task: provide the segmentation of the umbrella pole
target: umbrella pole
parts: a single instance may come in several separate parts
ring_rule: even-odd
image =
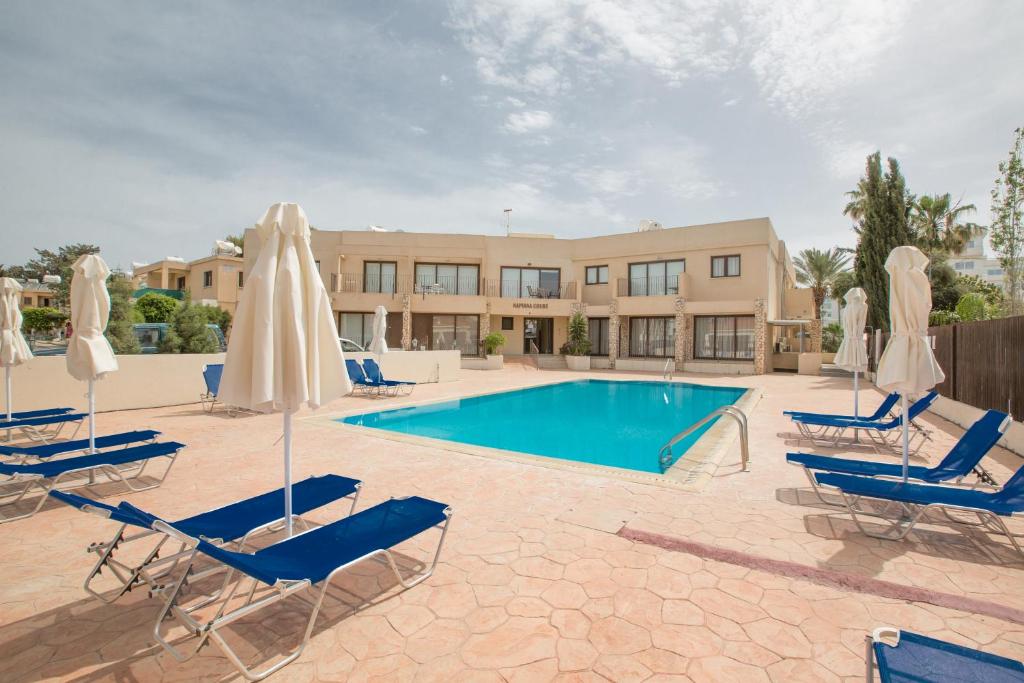
[[[6,419],[9,423],[12,419],[12,389],[11,366],[7,366],[5,369],[5,379],[6,411],[7,409]],[[7,440],[10,441],[13,439],[13,433],[11,429],[7,429]]]
[[[905,391],[901,393],[901,402],[902,440],[902,463],[903,481],[907,483],[909,472],[909,427],[908,414],[909,400]]]
[[[854,407],[854,415],[855,419],[859,419],[859,394],[858,377],[859,373],[855,370],[853,374]],[[855,442],[859,443],[859,430],[855,430]]]
[[[96,453],[95,444],[95,412],[94,389],[94,380],[90,379],[88,382],[88,401],[89,423],[89,447],[90,453]]]
[[[292,429],[292,414],[286,411],[284,414],[283,437],[284,445],[284,482],[285,504],[285,516],[287,535],[290,539],[293,533],[292,506],[291,471]]]

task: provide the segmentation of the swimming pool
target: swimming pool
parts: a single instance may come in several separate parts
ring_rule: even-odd
[[[671,437],[719,407],[735,403],[747,389],[654,381],[622,381],[587,379],[339,418],[341,423],[516,452],[659,474],[658,451]],[[678,459],[714,422],[702,427],[672,449]]]

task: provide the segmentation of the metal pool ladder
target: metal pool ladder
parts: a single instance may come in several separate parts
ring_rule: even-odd
[[[736,421],[740,432],[741,455],[742,471],[747,471],[749,459],[747,417],[740,409],[732,405],[727,405],[713,411],[700,420],[679,433],[667,442],[660,450],[658,455],[661,471],[665,472],[671,465],[673,461],[672,454],[672,447],[698,429],[719,416],[730,416]]]
[[[663,371],[663,379],[670,382],[673,378],[673,371],[674,360],[670,358],[671,359],[667,359]]]

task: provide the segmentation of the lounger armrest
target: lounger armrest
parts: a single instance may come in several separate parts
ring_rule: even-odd
[[[152,528],[155,530],[165,534],[184,544],[189,548],[195,548],[199,543],[199,539],[193,537],[186,534],[169,524],[159,519],[153,522]]]

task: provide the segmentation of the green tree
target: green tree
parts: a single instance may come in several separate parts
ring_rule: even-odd
[[[207,319],[205,313],[198,307],[186,301],[175,313],[172,324],[159,348],[160,353],[213,353],[219,350],[219,342],[214,334],[207,326]]]
[[[72,266],[79,257],[86,254],[93,254],[101,251],[97,245],[78,243],[59,247],[56,252],[45,249],[36,249],[37,257],[27,262],[23,268],[23,276],[41,279],[46,275],[57,275],[61,276],[61,283],[50,284],[50,289],[53,294],[59,308],[67,308],[69,304],[71,280],[73,275]]]
[[[991,211],[992,221],[989,233],[991,243],[1003,269],[1008,297],[1008,308],[1011,315],[1024,314],[1024,227],[1021,222],[1024,211],[1024,146],[1024,128],[1017,128],[1008,160],[998,165],[999,176],[991,193]]]
[[[232,319],[231,314],[218,306],[201,304],[192,304],[203,313],[208,323],[217,325],[226,336],[229,331]]]
[[[977,293],[983,296],[989,308],[989,317],[1000,317],[1005,314],[1005,310],[1007,306],[1006,296],[1002,287],[985,281],[975,275],[959,275],[956,280],[957,287],[964,293]]]
[[[835,276],[832,283],[831,292],[831,296],[838,301],[842,301],[849,290],[859,285],[853,270],[844,270]]]
[[[58,309],[50,307],[27,307],[21,310],[23,319],[22,326],[23,331],[27,333],[48,333],[54,330],[61,325],[67,320],[67,316]]]
[[[141,352],[141,347],[134,333],[133,325],[136,315],[131,302],[134,287],[130,279],[122,273],[114,273],[107,283],[107,287],[110,298],[110,313],[107,328],[105,334],[115,353],[120,354],[137,354]]]
[[[929,327],[953,324],[961,322],[961,320],[955,311],[943,310],[937,310],[933,309],[929,315]]]
[[[150,292],[136,299],[135,306],[136,310],[141,314],[146,323],[167,323],[171,322],[180,305],[179,301],[169,296]]]
[[[797,282],[811,288],[814,304],[815,317],[820,319],[820,311],[826,297],[830,294],[836,277],[847,269],[849,257],[837,249],[829,249],[822,251],[816,248],[803,249],[793,260],[796,271]]]
[[[946,256],[959,253],[970,239],[981,236],[985,229],[974,223],[962,221],[963,217],[977,212],[974,204],[953,203],[950,193],[941,195],[923,195],[916,200],[911,208],[913,226],[918,238],[919,247],[932,258],[938,255]]]
[[[859,236],[855,264],[855,276],[867,293],[868,301],[868,324],[873,327],[887,329],[889,324],[887,312],[888,294],[888,274],[884,266],[890,252],[896,247],[913,243],[913,234],[909,224],[909,195],[897,161],[891,157],[887,161],[887,169],[883,174],[880,153],[876,152],[867,158],[866,173],[858,185],[858,191],[863,193],[861,210],[862,214],[858,232]]]
[[[931,265],[928,272],[932,294],[932,309],[937,310],[953,311],[961,297],[965,292],[958,282],[958,276],[956,272],[948,263],[941,262],[935,265]]]
[[[223,240],[231,243],[240,249],[244,249],[244,233],[237,235],[233,235],[229,234]]]
[[[984,296],[978,293],[970,292],[962,296],[956,305],[955,312],[962,321],[969,322],[973,321],[984,320],[988,318],[988,308]]]
[[[569,320],[568,329],[568,340],[565,346],[564,354],[575,356],[584,356],[589,355],[591,348],[591,343],[589,337],[589,329],[587,320],[580,311],[576,311]]]

